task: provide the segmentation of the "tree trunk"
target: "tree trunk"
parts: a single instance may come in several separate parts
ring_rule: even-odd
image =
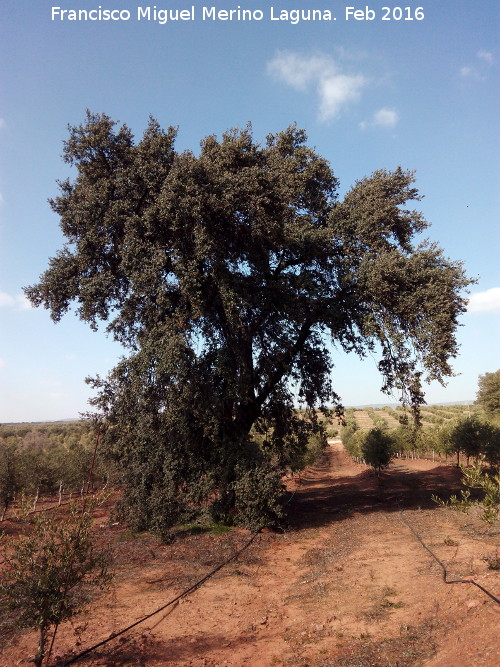
[[[45,653],[48,628],[44,625],[40,627],[39,634],[39,643],[37,652],[34,658],[33,657],[33,662],[36,667],[42,667],[43,660],[45,656]]]

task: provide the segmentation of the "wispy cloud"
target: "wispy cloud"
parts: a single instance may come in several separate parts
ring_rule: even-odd
[[[0,307],[11,306],[15,304],[15,299],[7,293],[0,291]]]
[[[6,363],[5,359],[1,358],[0,359],[0,368],[6,367],[7,363]]]
[[[0,291],[0,307],[16,307],[21,310],[27,310],[32,308],[31,304],[24,294],[19,294],[15,297],[5,292]]]
[[[19,309],[24,310],[28,310],[33,309],[33,307],[31,303],[24,294],[20,294],[16,296],[16,303]]]
[[[460,75],[462,78],[475,80],[478,81],[483,81],[487,78],[479,72],[475,67],[465,66],[460,69]]]
[[[362,121],[359,125],[363,131],[369,127],[379,127],[389,129],[395,128],[399,121],[399,114],[395,109],[384,107],[374,113],[371,121]]]
[[[476,59],[475,64],[471,65],[462,66],[459,70],[460,75],[462,78],[480,81],[486,80],[487,66],[493,65],[494,61],[494,56],[493,52],[482,49],[476,53]]]
[[[496,287],[471,295],[469,300],[468,309],[469,312],[487,312],[500,310],[500,287]]]
[[[0,129],[4,128],[6,124],[4,119],[2,118],[0,118]]]
[[[362,74],[351,74],[343,72],[338,64],[329,56],[324,54],[307,56],[296,52],[286,51],[278,51],[275,56],[267,65],[267,71],[270,76],[300,92],[306,93],[312,90],[316,93],[318,108],[318,117],[320,121],[327,122],[336,119],[347,105],[360,100],[362,88],[368,83]]]
[[[493,58],[493,53],[485,50],[479,50],[476,55],[479,59],[483,60],[490,64],[493,63],[494,57]]]

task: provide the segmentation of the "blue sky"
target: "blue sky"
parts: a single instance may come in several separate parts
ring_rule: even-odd
[[[179,126],[177,149],[197,149],[201,138],[251,121],[258,140],[295,122],[307,130],[310,143],[331,162],[343,194],[355,181],[376,169],[400,166],[416,170],[417,184],[425,198],[418,205],[432,225],[426,235],[440,242],[450,258],[463,260],[469,275],[479,278],[458,335],[462,350],[454,365],[457,374],[445,389],[432,384],[426,396],[430,403],[475,399],[478,375],[500,368],[499,182],[498,79],[500,57],[498,4],[492,0],[446,0],[412,3],[349,2],[240,0],[241,9],[262,10],[262,21],[202,21],[202,6],[225,10],[239,7],[231,2],[157,2],[157,9],[195,9],[195,21],[137,21],[137,7],[155,6],[129,0],[100,2],[102,9],[129,10],[129,21],[70,21],[51,18],[51,8],[97,10],[99,3],[86,0],[2,0],[0,19],[0,422],[65,419],[86,410],[89,391],[84,376],[107,373],[122,352],[102,331],[93,333],[71,313],[55,326],[46,310],[29,308],[21,288],[36,281],[63,242],[56,217],[46,200],[57,193],[56,181],[72,174],[60,158],[68,125],[82,122],[86,107],[126,123],[140,137],[151,113],[164,126]],[[336,360],[335,387],[347,405],[392,401],[380,393],[375,361],[341,356]],[[277,16],[292,9],[329,9],[336,20],[309,21],[271,20],[271,3]],[[364,8],[368,5],[376,13],[373,21],[346,19],[345,7]],[[403,20],[381,20],[386,6],[403,6]],[[416,20],[416,7],[423,7],[424,19]]]

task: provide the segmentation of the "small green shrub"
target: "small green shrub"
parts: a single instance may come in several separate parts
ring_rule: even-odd
[[[6,544],[6,556],[0,578],[0,592],[1,606],[16,613],[16,625],[36,629],[39,633],[38,649],[33,661],[36,666],[40,667],[45,657],[50,629],[80,612],[90,600],[90,592],[93,588],[106,586],[111,578],[109,572],[110,552],[96,549],[91,534],[91,510],[80,511],[73,505],[67,518],[60,518],[54,513],[41,513],[34,516],[33,523],[17,541],[12,540]]]
[[[500,471],[495,474],[484,472],[480,466],[476,465],[469,468],[461,467],[463,477],[462,482],[467,488],[461,492],[460,497],[453,495],[449,501],[444,501],[434,495],[432,498],[438,504],[449,507],[456,510],[467,512],[471,507],[476,506],[482,507],[483,511],[481,518],[489,523],[493,523],[497,518],[500,512]],[[470,489],[477,489],[483,491],[484,494],[482,500],[475,500],[471,498],[471,493]]]

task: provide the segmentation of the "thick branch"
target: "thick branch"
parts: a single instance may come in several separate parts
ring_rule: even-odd
[[[308,337],[315,320],[315,316],[311,313],[307,317],[301,327],[297,338],[294,344],[285,351],[281,358],[277,362],[273,371],[269,376],[256,397],[248,407],[247,405],[238,427],[244,432],[248,432],[259,415],[263,405],[277,385],[289,371],[292,364],[297,354],[302,348]]]

